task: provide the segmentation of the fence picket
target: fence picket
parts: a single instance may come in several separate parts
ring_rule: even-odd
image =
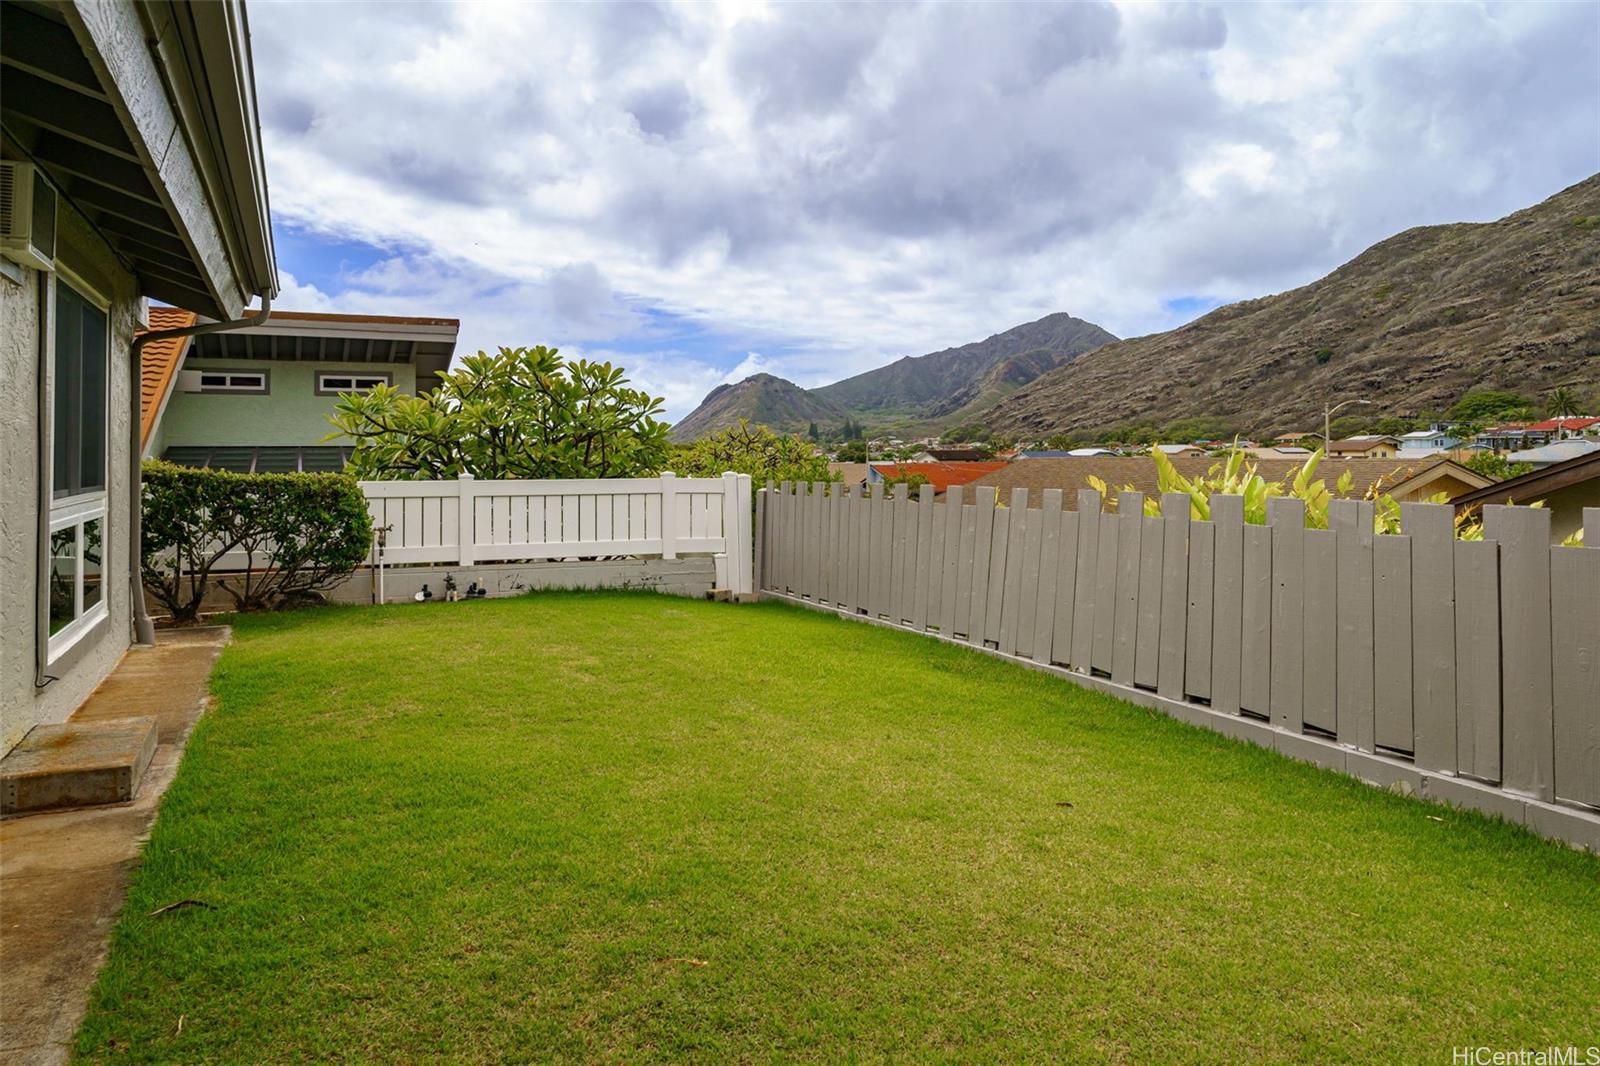
[[[1271,540],[1271,577],[1272,587],[1270,656],[1270,695],[1271,719],[1275,725],[1295,733],[1303,732],[1304,638],[1304,594],[1305,502],[1297,498],[1283,497],[1268,500],[1268,518]]]
[[[961,508],[961,529],[959,543],[955,616],[951,636],[970,639],[972,628],[973,580],[977,539],[977,504],[964,504]]]
[[[1168,525],[1163,517],[1145,516],[1142,522],[1138,570],[1133,673],[1133,684],[1155,690],[1159,677],[1164,587],[1165,533]]]
[[[981,646],[985,642],[987,630],[988,593],[997,495],[998,490],[991,486],[979,486],[976,491],[977,502],[974,510],[975,539],[968,641]]]
[[[959,584],[960,552],[964,510],[962,502],[963,488],[959,486],[951,486],[945,493],[943,521],[943,564],[940,591],[939,632],[946,637],[953,637]]]
[[[1304,644],[1303,727],[1317,730],[1332,736],[1337,731],[1337,578],[1338,534],[1330,530],[1310,529],[1305,531],[1304,553],[1305,577],[1303,627]]]
[[[888,619],[892,622],[899,625],[910,613],[909,605],[905,601],[905,571],[907,562],[909,486],[902,483],[892,489],[890,508],[892,526],[889,571]]]
[[[1190,554],[1189,535],[1191,504],[1186,493],[1164,493],[1161,501],[1162,519],[1164,523],[1160,617],[1157,659],[1157,693],[1169,699],[1182,699],[1184,691],[1184,677],[1187,643],[1189,558]]]
[[[931,578],[934,571],[931,556],[933,525],[933,487],[929,484],[924,484],[919,487],[915,510],[915,565],[911,571],[911,597],[912,601],[911,624],[918,631],[926,630],[928,623],[928,601]]]
[[[1188,529],[1189,547],[1187,585],[1187,610],[1183,694],[1210,701],[1212,680],[1215,554],[1216,550],[1215,527],[1211,522],[1190,522]]]
[[[1102,512],[1099,518],[1100,529],[1096,563],[1097,568],[1095,594],[1094,647],[1089,666],[1092,671],[1100,671],[1110,677],[1114,666],[1117,601],[1117,576],[1120,560],[1120,539],[1122,531],[1119,512]]]
[[[1043,548],[1043,527],[1048,519],[1043,508],[1029,508],[1021,542],[1019,605],[1013,624],[1011,642],[1014,653],[1033,659],[1037,633],[1038,602],[1043,578],[1041,571]],[[1055,584],[1052,575],[1051,588]]]
[[[1408,754],[1414,752],[1413,675],[1412,543],[1406,535],[1381,535],[1374,538],[1374,695],[1375,745]]]
[[[996,637],[998,649],[1007,654],[1016,654],[1018,645],[1018,624],[1021,617],[1022,585],[1022,572],[1025,564],[1024,547],[1029,523],[1028,492],[1026,488],[1014,489],[1007,513],[1005,554],[998,592],[991,586],[991,618],[998,617],[999,621]],[[993,602],[997,594],[1001,600],[998,606]]]
[[[1141,557],[1144,522],[1142,493],[1124,492],[1118,494],[1118,548],[1116,559],[1111,665],[1111,678],[1123,684],[1132,684],[1137,638],[1137,621],[1140,584],[1139,568]]]
[[[1077,497],[1077,550],[1075,554],[1075,575],[1070,625],[1071,643],[1071,657],[1056,655],[1064,661],[1069,661],[1073,668],[1087,673],[1091,670],[1095,644],[1095,603],[1099,585],[1099,542],[1103,502],[1100,493],[1092,489],[1079,490]],[[1058,618],[1057,635],[1062,631]]]
[[[1501,669],[1498,546],[1494,541],[1476,541],[1456,541],[1453,546],[1455,567],[1457,664],[1460,674],[1457,691],[1457,772],[1495,784],[1501,779]]]
[[[1600,807],[1600,527],[1600,509],[1589,509],[1596,520],[1590,527],[1597,535],[1589,548],[1551,547],[1553,660],[1554,792],[1558,799]]]
[[[1059,514],[1054,605],[1048,609],[1041,601],[1040,610],[1051,610],[1052,614],[1048,662],[1069,665],[1076,636],[1076,616],[1078,556],[1083,522],[1079,512],[1063,510]]]
[[[1039,517],[1038,587],[1035,599],[1034,630],[1030,654],[1037,662],[1049,663],[1052,659],[1052,650],[1057,613],[1057,595],[1060,561],[1062,525],[1062,490],[1048,489],[1043,492]],[[1070,597],[1066,597],[1067,613],[1070,625]]]
[[[1373,563],[1374,505],[1369,501],[1333,500],[1329,508],[1329,524],[1338,534],[1337,659],[1337,737],[1341,742],[1365,752],[1375,751],[1374,694]]]
[[[1244,553],[1242,603],[1240,699],[1241,708],[1269,721],[1271,713],[1272,646],[1271,641],[1272,605],[1272,532],[1270,527],[1248,524],[1244,527]]]
[[[1241,709],[1241,657],[1243,626],[1243,497],[1220,495],[1210,500],[1215,532],[1215,579],[1213,641],[1212,708],[1226,714],[1237,714]]]
[[[1402,526],[1412,543],[1412,591],[1414,760],[1419,768],[1434,770],[1455,770],[1457,763],[1457,675],[1456,660],[1453,508],[1442,504],[1405,503],[1401,505]]]
[[[1532,794],[1544,801],[1553,799],[1553,724],[1550,541],[1551,514],[1548,509],[1491,505],[1483,507],[1483,538],[1499,543],[1502,680],[1510,712],[1504,716],[1503,735],[1503,786]]]

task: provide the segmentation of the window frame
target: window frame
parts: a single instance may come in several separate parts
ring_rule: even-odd
[[[250,370],[234,368],[189,368],[200,377],[194,392],[202,394],[269,395],[271,391],[270,370]],[[231,380],[236,377],[249,377],[259,379],[259,384],[238,385]],[[206,384],[204,379],[208,376],[222,376],[229,379],[224,385]]]
[[[45,572],[38,576],[40,623],[46,630],[46,664],[54,664],[109,616],[108,571],[110,536],[108,503],[112,476],[112,345],[110,301],[81,277],[59,263],[49,283],[48,341],[50,348],[46,366],[46,406],[49,422],[43,467],[45,483],[51,487]],[[64,285],[104,318],[103,386],[102,487],[55,497],[56,403],[57,332],[59,309],[59,287]],[[72,619],[54,633],[48,632],[51,588],[56,558],[50,543],[59,531],[74,528],[75,560]],[[100,598],[85,611],[84,607],[85,569],[85,529],[89,522],[99,521],[102,550],[100,565]]]
[[[393,386],[393,372],[377,371],[360,371],[318,370],[314,379],[315,395],[322,396],[337,396],[349,393],[365,394],[378,384]],[[351,388],[329,388],[325,383],[328,378],[347,379],[351,380]],[[374,379],[374,385],[356,386],[356,379]]]

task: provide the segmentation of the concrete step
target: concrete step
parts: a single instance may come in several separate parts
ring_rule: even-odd
[[[0,761],[0,814],[7,815],[132,801],[135,796],[157,746],[156,720],[152,716],[35,726],[17,746]]]

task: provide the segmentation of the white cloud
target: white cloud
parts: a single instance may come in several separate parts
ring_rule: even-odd
[[[809,383],[831,380],[897,357],[973,340],[1051,311],[1066,309],[1126,335],[1173,325],[1167,301],[1194,294],[1233,299],[1299,285],[1407,225],[1500,216],[1600,169],[1600,30],[1590,5],[849,5],[272,5],[250,9],[275,215],[318,233],[400,249],[391,260],[316,291],[294,288],[282,299],[462,316],[464,348],[541,341],[603,349],[652,336],[651,308],[776,352],[759,365]],[[663,341],[661,350],[618,349],[618,360],[659,384],[678,416],[749,357]]]

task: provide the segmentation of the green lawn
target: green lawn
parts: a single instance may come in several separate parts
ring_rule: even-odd
[[[733,607],[636,594],[546,594],[514,600],[317,611],[242,619],[213,681],[218,705],[201,723],[155,829],[78,1042],[82,1057],[215,1062],[456,1059],[734,1060],[876,1058],[1194,1061],[1350,1059],[1449,1063],[1452,1045],[1600,1044],[1600,861],[1483,819],[1399,798],[965,649],[782,606]],[[186,898],[205,902],[151,917],[153,910]]]

